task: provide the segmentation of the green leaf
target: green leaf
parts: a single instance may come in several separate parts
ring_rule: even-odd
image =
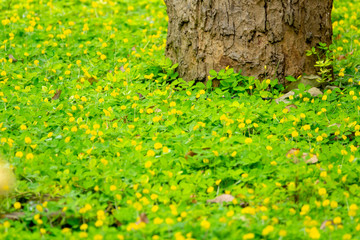
[[[213,77],[217,77],[217,72],[214,70],[210,70],[209,74]]]
[[[286,79],[286,80],[290,82],[294,82],[298,80],[292,76],[288,76],[284,78]]]

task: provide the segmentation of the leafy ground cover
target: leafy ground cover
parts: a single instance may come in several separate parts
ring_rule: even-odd
[[[302,86],[290,100],[291,105],[262,99],[263,89],[280,89],[275,79],[264,81],[262,86],[253,79],[240,76],[229,69],[220,73],[225,78],[240,81],[242,88],[211,91],[202,84],[185,83],[178,79],[172,64],[163,57],[165,44],[167,20],[164,4],[159,0],[90,1],[86,0],[62,1],[27,0],[14,2],[7,0],[0,3],[1,30],[0,35],[0,151],[2,158],[11,164],[17,179],[16,190],[0,200],[0,235],[2,239],[73,239],[86,238],[99,240],[104,239],[359,239],[360,174],[358,145],[360,141],[359,68],[360,22],[357,10],[360,6],[358,1],[336,1],[333,13],[334,25],[334,60],[336,84],[345,88],[326,90],[321,96],[313,97]]]

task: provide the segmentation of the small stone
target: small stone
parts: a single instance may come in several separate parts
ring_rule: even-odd
[[[286,100],[287,99],[291,96],[295,95],[296,94],[292,91],[291,91],[287,93],[275,100],[275,102],[279,104],[281,102],[283,102],[287,104],[291,102]]]
[[[316,97],[323,94],[318,88],[314,87],[310,89],[306,92],[311,93],[309,94],[313,97]]]

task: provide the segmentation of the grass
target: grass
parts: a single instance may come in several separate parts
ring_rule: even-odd
[[[343,88],[326,91],[318,97],[313,97],[303,89],[297,91],[291,105],[263,100],[264,88],[277,88],[276,78],[264,82],[265,86],[255,85],[255,79],[240,76],[228,70],[221,73],[242,83],[242,88],[212,91],[201,84],[185,83],[178,79],[171,62],[164,58],[167,21],[165,6],[161,0],[111,1],[49,1],[33,0],[13,2],[4,0],[0,4],[0,153],[13,169],[17,179],[16,190],[0,200],[0,238],[5,239],[139,239],[359,239],[360,171],[358,146],[360,141],[359,68],[360,22],[357,10],[360,6],[358,1],[336,1],[333,13],[334,31],[334,65],[337,85]],[[207,202],[222,194],[227,194],[228,201]]]

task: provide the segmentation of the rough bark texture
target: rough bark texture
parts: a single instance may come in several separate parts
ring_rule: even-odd
[[[320,42],[330,44],[332,40],[332,32],[331,13],[333,0],[165,0],[169,19],[166,55],[174,62],[179,63],[178,71],[181,77],[188,81],[190,80],[205,81],[211,69],[219,70],[228,66],[232,67],[236,70],[242,70],[243,75],[254,76],[260,79],[269,78],[278,78],[282,84],[286,75],[297,76],[304,74],[315,74],[316,70],[314,67],[315,57],[306,57],[305,52]]]

